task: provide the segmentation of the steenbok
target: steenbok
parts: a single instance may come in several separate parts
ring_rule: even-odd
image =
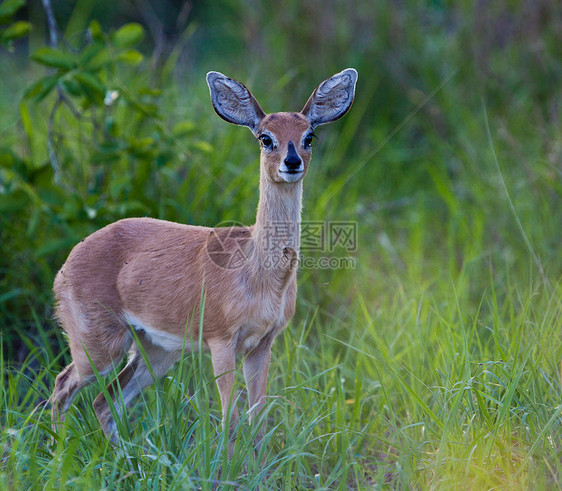
[[[223,423],[228,422],[229,406],[235,399],[233,392],[236,353],[242,353],[244,375],[248,390],[251,422],[264,403],[272,342],[294,314],[297,292],[296,274],[299,250],[303,179],[307,172],[315,127],[338,119],[348,111],[354,99],[357,71],[349,68],[322,82],[314,91],[301,112],[282,112],[266,115],[254,97],[244,85],[217,72],[208,72],[207,78],[212,104],[219,116],[230,123],[249,127],[261,144],[259,199],[256,222],[254,226],[211,228],[181,224],[149,218],[131,218],[117,221],[92,234],[74,247],[55,279],[56,317],[67,335],[73,361],[57,376],[52,397],[53,427],[55,431],[79,390],[96,380],[96,374],[106,375],[129,353],[128,363],[107,388],[110,400],[102,393],[94,401],[95,411],[105,434],[114,443],[119,439],[112,411],[122,417],[123,408],[157,377],[163,376],[185,351],[198,349],[200,344],[210,351],[222,407]],[[231,407],[230,429],[238,420],[237,407]],[[274,236],[277,229],[283,229],[283,236]],[[264,436],[261,428],[257,438]]]

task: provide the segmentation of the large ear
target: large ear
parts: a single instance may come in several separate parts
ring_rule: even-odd
[[[312,128],[319,125],[331,122],[340,118],[348,111],[352,104],[354,98],[356,81],[358,75],[356,70],[352,68],[348,68],[324,81],[316,88],[308,100],[301,112],[309,121]]]
[[[259,123],[266,116],[256,100],[245,86],[241,83],[227,77],[219,72],[212,71],[207,74],[206,78],[210,91],[210,95],[213,106],[218,115],[226,121],[239,125],[248,126],[254,134],[256,133]]]

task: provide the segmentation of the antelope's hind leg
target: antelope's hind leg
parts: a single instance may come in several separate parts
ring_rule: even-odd
[[[79,390],[90,382],[79,374],[73,361],[67,367],[62,370],[56,378],[53,392],[50,399],[51,400],[52,426],[53,431],[57,433],[59,429],[59,425],[64,421],[66,412]]]
[[[79,391],[83,388],[96,380],[96,372],[102,376],[107,374],[115,365],[121,361],[131,344],[131,334],[120,324],[115,322],[114,317],[104,312],[98,317],[91,316],[91,321],[87,322],[80,307],[71,301],[70,297],[62,297],[57,306],[56,315],[68,338],[72,361],[56,378],[53,392],[50,399],[52,407],[52,427],[55,434],[65,418],[65,414]]]
[[[138,339],[142,346],[144,356],[135,342],[131,351],[130,359],[127,364],[114,380],[107,387],[107,391],[116,414],[121,417],[129,404],[145,388],[154,383],[156,379],[164,375],[181,356],[181,350],[167,350],[150,342],[143,333],[139,331]],[[119,437],[111,406],[103,392],[96,397],[93,405],[98,419],[107,438],[114,444],[118,443]],[[145,356],[149,363],[150,367],[146,363]]]
[[[73,361],[67,367],[62,370],[56,378],[53,392],[50,398],[52,407],[52,425],[53,431],[57,432],[60,424],[64,421],[66,413],[75,397],[82,388],[96,381],[96,371],[102,376],[107,374],[124,356],[125,350],[114,353],[114,357],[108,356],[106,352],[97,352],[94,345],[90,351],[86,346],[78,348],[70,341],[71,351]],[[96,369],[91,365],[95,364]],[[130,343],[128,340],[127,348]]]

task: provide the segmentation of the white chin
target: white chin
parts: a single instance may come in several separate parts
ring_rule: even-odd
[[[303,172],[293,173],[279,172],[279,175],[282,180],[289,183],[293,183],[298,181],[302,178]]]

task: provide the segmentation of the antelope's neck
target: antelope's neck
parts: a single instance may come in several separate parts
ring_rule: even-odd
[[[300,246],[300,236],[302,201],[302,180],[294,184],[284,183],[280,184],[269,181],[262,173],[260,177],[260,195],[254,232],[254,237],[257,251],[263,259],[282,256],[284,247],[292,247],[298,254]]]

